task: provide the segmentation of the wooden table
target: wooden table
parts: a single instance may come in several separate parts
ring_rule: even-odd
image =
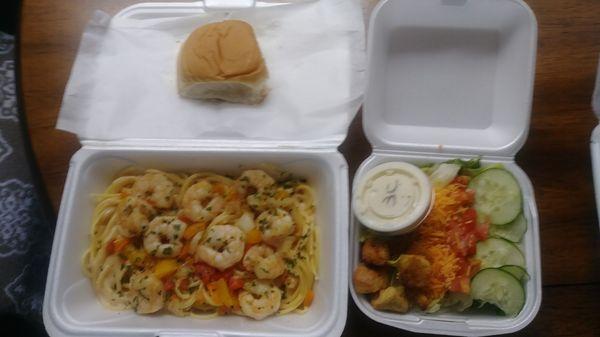
[[[598,336],[600,329],[600,242],[598,220],[594,199],[589,148],[589,140],[592,129],[599,123],[591,111],[590,103],[600,48],[600,0],[528,0],[537,17],[539,26],[539,42],[533,110],[529,138],[515,160],[533,180],[540,218],[543,283],[542,307],[537,317],[520,335]],[[83,28],[95,8],[114,13],[131,1],[78,0],[25,0],[23,4],[20,45],[20,78],[31,141],[38,165],[54,209],[58,209],[70,158],[79,147],[76,137],[54,129],[63,92],[77,49]],[[409,333],[375,323],[362,314],[349,297],[348,319],[344,336],[404,335]],[[348,138],[341,148],[347,159],[352,173],[371,151],[363,133],[359,116],[351,126]]]

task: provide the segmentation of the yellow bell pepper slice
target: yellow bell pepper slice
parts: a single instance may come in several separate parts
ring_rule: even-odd
[[[172,274],[177,270],[178,264],[176,260],[174,259],[164,259],[159,261],[157,261],[159,262],[155,265],[153,273],[157,278],[161,279],[168,276]]]

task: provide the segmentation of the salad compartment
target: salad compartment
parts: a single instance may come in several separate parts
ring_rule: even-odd
[[[518,246],[525,256],[527,270],[531,278],[525,284],[526,302],[520,313],[514,317],[508,317],[482,312],[459,313],[440,310],[439,312],[430,314],[414,309],[405,314],[401,314],[376,310],[372,306],[366,296],[357,293],[350,276],[350,288],[352,297],[362,312],[372,319],[381,323],[411,331],[425,333],[439,333],[451,335],[465,335],[474,336],[489,335],[514,332],[524,327],[533,320],[539,309],[541,301],[541,272],[538,225],[539,221],[533,188],[527,175],[512,161],[502,161],[481,159],[481,165],[486,165],[499,163],[515,177],[520,185],[523,198],[523,213],[527,221],[527,230]],[[354,186],[361,177],[372,168],[380,164],[392,161],[402,161],[414,164],[418,166],[431,163],[438,163],[457,158],[453,156],[397,154],[375,153],[362,163],[357,171],[354,180]],[[353,271],[360,262],[360,245],[359,238],[361,224],[353,215],[350,226],[350,270]]]

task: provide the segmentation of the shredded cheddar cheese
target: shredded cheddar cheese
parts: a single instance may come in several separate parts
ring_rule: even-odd
[[[419,290],[415,297],[420,306],[425,309],[433,302],[443,297],[459,274],[463,265],[468,262],[468,258],[459,256],[448,241],[449,224],[459,222],[463,215],[470,207],[465,185],[457,183],[452,183],[435,191],[435,200],[431,212],[418,229],[416,239],[409,248],[408,253],[425,256],[431,264],[432,269],[430,282],[427,287]]]

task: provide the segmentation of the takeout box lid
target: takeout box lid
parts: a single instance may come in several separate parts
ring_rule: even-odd
[[[384,0],[377,5],[371,16],[367,42],[368,65],[367,88],[363,110],[363,124],[366,135],[375,150],[438,153],[456,155],[481,155],[491,157],[512,158],[526,141],[529,127],[536,57],[537,31],[536,19],[528,6],[522,0]]]
[[[252,128],[258,125],[266,126],[275,131],[281,123],[273,123],[273,120],[260,114],[260,105],[233,104],[225,102],[221,104],[184,98],[180,100],[194,101],[194,106],[205,104],[215,104],[209,115],[198,114],[197,120],[216,125],[215,129],[206,131],[194,137],[183,137],[177,132],[182,129],[190,129],[190,125],[181,125],[175,117],[172,122],[153,126],[153,130],[159,134],[161,130],[172,130],[168,136],[154,136],[147,131],[144,136],[115,134],[119,131],[112,132],[108,137],[89,136],[83,132],[73,131],[78,125],[72,118],[58,119],[57,128],[76,133],[83,145],[104,146],[129,146],[133,144],[144,146],[213,146],[220,143],[227,147],[330,148],[335,148],[341,144],[347,135],[348,127],[363,101],[365,70],[365,38],[362,30],[362,34],[348,34],[352,40],[335,47],[344,53],[344,58],[337,61],[348,65],[349,73],[341,73],[332,81],[322,77],[319,81],[321,86],[337,81],[348,85],[347,96],[344,101],[336,96],[318,111],[304,111],[301,105],[288,108],[298,110],[294,115],[288,111],[278,111],[277,117],[286,119],[284,131],[257,134]],[[96,12],[90,26],[132,27],[144,29],[146,23],[152,24],[159,19],[192,16],[205,13],[219,13],[206,22],[236,17],[234,13],[247,11],[273,9],[277,7],[311,5],[312,1],[298,1],[292,0],[279,2],[250,0],[206,0],[194,2],[139,3],[125,8],[111,18],[104,13]],[[77,111],[71,106],[69,110],[86,115],[87,105],[77,102],[82,96],[78,90],[82,85],[70,87],[70,80],[65,91],[61,115],[66,106],[74,102],[85,111]],[[219,124],[220,114],[226,114],[222,110],[225,105],[234,106],[236,112],[249,112],[238,118],[245,123],[239,123],[233,128],[230,121]],[[319,13],[331,18],[331,27],[344,32],[344,26],[339,24],[342,20],[336,19],[336,13],[332,9],[338,4],[331,4],[319,7]],[[302,64],[310,64],[312,58],[288,60],[299,69],[307,69]],[[87,122],[86,129],[111,129],[106,125],[97,126]],[[269,79],[267,83],[271,90],[267,98],[276,94],[273,89],[276,85]],[[85,69],[90,64],[78,64],[77,58],[73,68]],[[174,82],[176,78],[176,69],[173,63],[172,76],[169,81]],[[345,11],[337,15],[348,14],[348,9],[354,5],[343,5]],[[270,60],[261,45],[267,66]],[[174,96],[179,96],[175,88],[170,88]],[[315,70],[314,79],[318,80],[319,72]],[[144,97],[144,100],[153,100],[152,95]],[[261,34],[255,29],[260,44]],[[67,103],[67,96],[76,97]],[[321,53],[316,45],[314,54]],[[296,80],[291,73],[289,81]],[[321,91],[322,95],[326,97],[329,93]],[[361,19],[360,7],[356,4],[359,14]],[[319,97],[313,98],[320,102]],[[359,0],[352,0],[357,4]]]
[[[599,56],[598,65],[598,69],[597,67],[595,86],[592,98],[592,108],[595,114],[599,119],[600,117],[600,58]]]

